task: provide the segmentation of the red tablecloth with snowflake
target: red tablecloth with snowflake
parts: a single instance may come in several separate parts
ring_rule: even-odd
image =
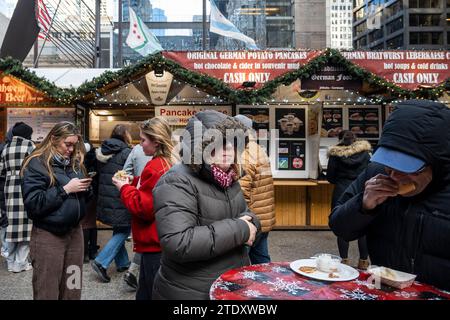
[[[253,265],[231,270],[225,273],[214,282],[210,291],[210,299],[215,300],[238,300],[261,299],[288,300],[423,300],[442,300],[450,300],[450,292],[439,290],[434,287],[416,282],[410,287],[403,289],[396,289],[382,285],[380,289],[376,289],[367,279],[371,275],[362,271],[357,279],[345,282],[330,282],[311,279],[298,274],[291,270],[287,261],[278,263],[272,263]]]

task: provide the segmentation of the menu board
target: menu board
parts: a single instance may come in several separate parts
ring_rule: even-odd
[[[305,162],[306,146],[305,141],[279,140],[278,147],[278,155],[277,170],[306,170]]]
[[[321,132],[321,137],[337,137],[343,129],[343,108],[324,108],[323,111],[322,127]]]
[[[279,138],[305,138],[305,109],[293,108],[277,108],[275,114],[276,129],[279,129]]]
[[[238,113],[243,115],[251,119],[252,119],[252,127],[257,132],[258,138],[265,139],[267,138],[267,135],[270,129],[270,117],[269,113],[270,109],[268,108],[261,108],[240,108]],[[259,136],[263,134],[265,136]]]
[[[32,140],[35,142],[41,142],[48,134],[55,124],[62,121],[67,121],[74,122],[75,116],[75,108],[8,108],[7,115],[7,127],[10,128],[17,122],[24,122],[33,128]]]
[[[348,112],[349,130],[353,132],[357,138],[378,138],[380,132],[379,121],[380,119],[379,108],[349,108]]]

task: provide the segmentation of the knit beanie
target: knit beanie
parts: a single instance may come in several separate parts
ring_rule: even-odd
[[[13,136],[19,136],[25,139],[30,140],[33,132],[33,130],[30,126],[23,122],[17,122],[13,127],[12,132]]]

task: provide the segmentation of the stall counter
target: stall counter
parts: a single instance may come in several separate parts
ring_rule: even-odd
[[[322,180],[300,179],[274,179],[275,193],[275,201],[276,223],[274,229],[329,229],[328,224],[328,217],[331,211],[331,199],[334,186],[327,181]]]

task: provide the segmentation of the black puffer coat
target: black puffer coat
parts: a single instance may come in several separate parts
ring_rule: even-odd
[[[249,237],[249,229],[246,223],[238,217],[249,214],[260,231],[259,221],[253,213],[249,212],[239,184],[236,180],[231,186],[225,189],[217,185],[213,179],[208,165],[204,164],[194,165],[179,164],[172,167],[159,181],[153,191],[155,214],[162,252],[161,267],[156,277],[153,289],[153,299],[178,299],[182,300],[209,299],[209,291],[214,280],[227,270],[250,264],[248,250],[244,245]],[[193,137],[194,121],[203,129],[222,126],[219,130],[225,129],[229,124],[231,129],[235,122],[229,122],[231,118],[217,112],[206,111],[199,113],[190,120],[187,126]],[[192,146],[191,150],[197,148],[202,149],[202,143],[197,146]]]
[[[105,224],[115,227],[125,227],[131,225],[131,216],[130,214],[123,204],[120,198],[120,193],[112,182],[112,178],[117,171],[122,170],[125,162],[132,149],[124,142],[114,137],[103,142],[100,149],[99,147],[96,151],[96,155],[98,162],[98,171],[99,175],[98,186],[97,213],[98,219]]]
[[[22,184],[23,201],[29,217],[33,222],[33,226],[43,229],[56,235],[63,235],[68,233],[74,228],[78,226],[86,211],[85,204],[92,195],[92,188],[85,192],[74,193],[67,195],[63,188],[72,178],[85,178],[81,171],[75,173],[71,167],[65,167],[61,164],[55,162],[52,167],[56,178],[56,184],[50,188],[50,178],[44,166],[39,158],[33,158],[25,169]]]
[[[346,189],[368,165],[370,158],[370,154],[371,146],[369,142],[363,140],[359,141],[356,141],[350,145],[339,145],[331,147],[329,151],[329,158],[326,177],[329,182],[335,185],[332,198],[332,209],[336,204],[338,199]]]
[[[379,173],[384,173],[384,167],[378,164],[372,163],[345,192],[330,216],[329,224],[334,233],[348,241],[354,240],[366,234],[370,258],[373,264],[385,266],[411,273],[417,274],[417,280],[448,290],[450,289],[450,125],[450,109],[439,103],[411,100],[398,106],[385,124],[379,146],[389,147],[415,156],[423,160],[432,167],[433,179],[426,189],[419,195],[412,197],[397,196],[389,199],[369,212],[362,211],[362,203],[365,181]]]

